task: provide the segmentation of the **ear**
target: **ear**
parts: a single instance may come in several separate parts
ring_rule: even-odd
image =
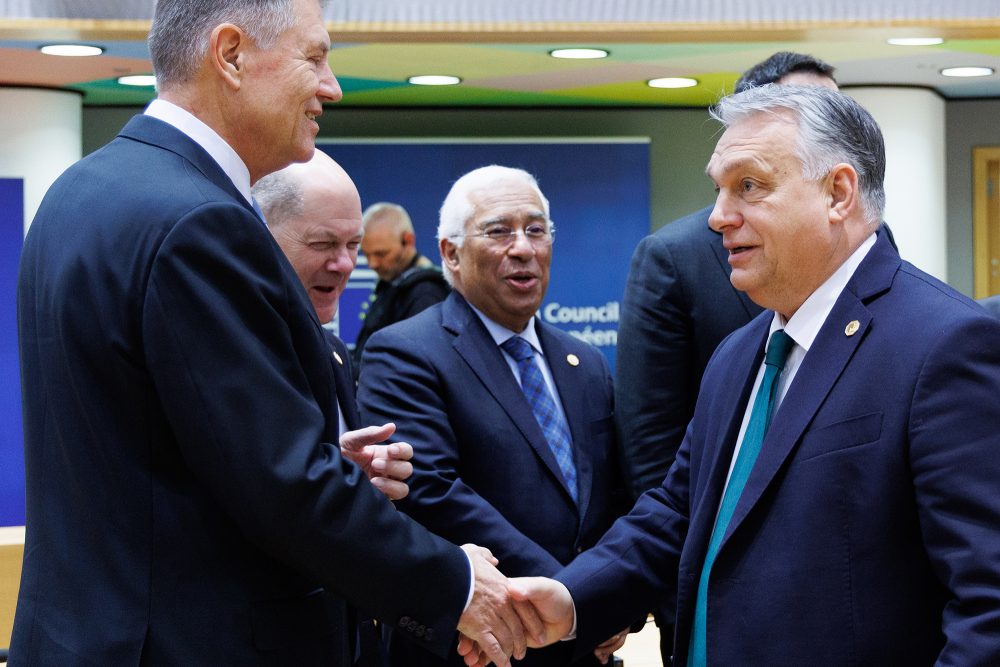
[[[410,246],[415,244],[415,233],[411,231],[403,232],[401,239],[403,247]]]
[[[439,249],[443,264],[446,265],[453,274],[457,273],[459,268],[459,257],[458,252],[459,248],[450,239],[444,238],[439,240]]]
[[[834,166],[828,174],[827,183],[829,202],[829,214],[831,222],[841,223],[856,212],[856,209],[860,202],[857,171],[850,165],[843,162]]]
[[[250,41],[242,29],[232,24],[225,23],[217,26],[212,32],[210,38],[210,58],[213,67],[228,87],[239,91],[244,73],[244,52]]]

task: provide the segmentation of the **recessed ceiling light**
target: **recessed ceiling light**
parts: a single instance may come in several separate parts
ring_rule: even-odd
[[[684,77],[666,77],[654,79],[647,81],[647,86],[654,88],[663,88],[668,89],[693,87],[699,85],[696,79]]]
[[[52,44],[41,46],[39,50],[43,53],[48,55],[81,57],[82,56],[95,56],[104,53],[104,48],[92,45],[70,44]]]
[[[156,81],[154,75],[149,74],[147,75],[129,75],[120,77],[116,80],[120,85],[135,86],[144,86],[151,87],[155,86]]]
[[[904,46],[923,46],[938,45],[943,43],[945,39],[938,37],[913,37],[911,38],[891,38],[887,40],[887,43],[891,45]]]
[[[563,48],[550,51],[549,55],[555,58],[570,59],[598,59],[608,57],[609,51],[603,49],[589,48]]]
[[[951,77],[976,77],[989,76],[994,73],[994,69],[987,67],[953,67],[940,70],[941,75]]]
[[[448,75],[419,75],[409,77],[408,82],[413,85],[436,86],[458,85],[462,81],[459,77]]]

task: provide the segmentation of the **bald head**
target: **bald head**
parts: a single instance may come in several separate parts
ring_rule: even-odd
[[[317,151],[308,162],[291,165],[259,180],[253,187],[253,194],[260,205],[270,230],[292,265],[307,292],[320,321],[326,323],[333,319],[339,298],[355,265],[363,231],[360,197],[356,187],[346,172],[324,152]]]

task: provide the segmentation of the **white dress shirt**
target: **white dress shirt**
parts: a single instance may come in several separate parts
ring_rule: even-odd
[[[776,413],[804,358],[833,308],[837,300],[856,270],[875,242],[877,236],[873,233],[855,251],[823,284],[812,293],[786,323],[784,317],[775,312],[769,329],[768,342],[773,331],[783,328],[795,343],[789,353],[782,371],[776,381],[777,385],[772,415]],[[744,414],[726,481],[727,486],[744,438],[758,389],[762,381],[765,367],[762,360]]]

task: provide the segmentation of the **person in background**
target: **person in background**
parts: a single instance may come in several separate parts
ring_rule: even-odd
[[[410,317],[443,300],[449,294],[449,287],[438,267],[416,250],[416,238],[411,219],[406,210],[398,204],[379,202],[368,207],[363,213],[364,233],[361,248],[368,261],[368,266],[377,273],[379,279],[369,299],[369,305],[353,349],[355,374],[359,369],[362,350],[369,337],[381,328]]]
[[[767,310],[723,341],[706,369],[695,411],[675,461],[661,485],[641,497],[629,515],[553,579],[512,581],[516,598],[531,601],[550,625],[550,641],[565,636],[574,622],[581,652],[639,611],[676,592],[675,665],[1000,665],[1000,497],[996,492],[1000,442],[1000,323],[967,297],[903,260],[879,229],[884,203],[885,150],[881,131],[869,113],[849,97],[822,87],[765,85],[723,99],[712,113],[725,127],[706,170],[719,192],[709,225],[723,236],[734,285]]]
[[[613,387],[608,365],[600,351],[535,317],[547,289],[554,239],[548,204],[533,176],[522,170],[493,165],[471,171],[455,181],[441,208],[438,233],[443,269],[454,289],[445,301],[373,335],[365,347],[358,396],[363,419],[376,422],[391,414],[401,437],[414,446],[414,469],[409,496],[397,506],[436,534],[451,540],[474,541],[491,549],[505,575],[553,574],[594,542],[626,508],[613,423]],[[392,641],[390,659],[397,666],[438,665],[446,663],[412,643]],[[570,665],[575,644],[568,642],[529,653],[519,665]],[[615,631],[583,664],[608,659],[627,633]],[[456,654],[447,663],[459,666],[463,662]]]
[[[11,665],[259,664],[348,665],[354,660],[354,627],[340,622],[345,599],[443,656],[453,650],[457,628],[484,641],[499,664],[523,652],[523,629],[509,600],[507,583],[484,548],[451,545],[405,517],[367,480],[378,474],[370,455],[381,433],[355,432],[351,443],[343,441],[330,348],[300,281],[255,209],[250,187],[267,174],[313,157],[318,115],[343,94],[328,64],[330,40],[318,0],[158,0],[148,41],[158,85],[157,98],[110,143],[69,168],[48,190],[25,240],[18,283],[18,323],[24,416],[27,521],[25,555],[10,652]]]

